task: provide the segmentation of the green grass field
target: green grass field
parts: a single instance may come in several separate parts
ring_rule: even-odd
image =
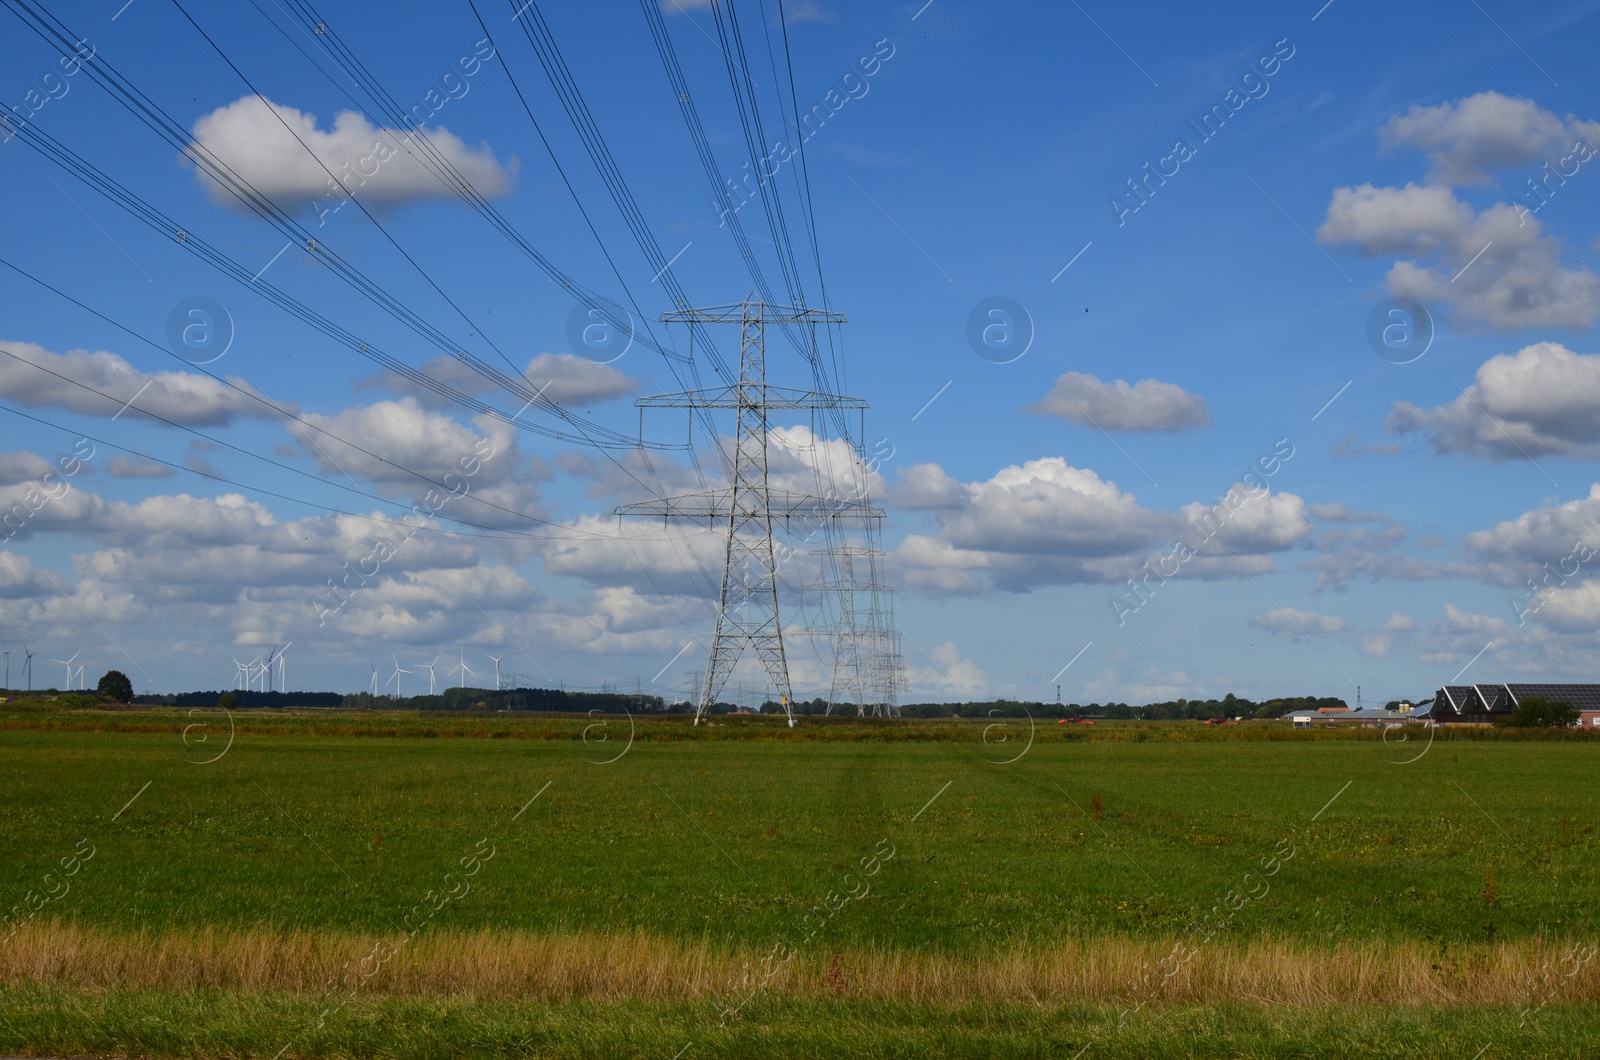
[[[819,739],[747,726],[744,736],[642,720],[630,746],[625,718],[579,739],[584,722],[498,722],[557,727],[543,739],[421,739],[333,736],[242,724],[226,754],[219,731],[204,745],[177,735],[192,719],[174,714],[149,733],[14,727],[0,734],[0,900],[15,920],[105,932],[265,932],[630,934],[765,953],[779,946],[809,962],[866,951],[982,961],[1060,944],[1126,940],[1188,944],[1195,964],[1252,941],[1310,952],[1351,942],[1404,946],[1433,959],[1519,941],[1577,953],[1596,933],[1600,742],[1582,741],[1256,739],[1246,730],[1181,741],[1040,728],[1030,748],[1024,721],[984,738],[978,722],[928,741]],[[1522,1055],[1558,1055],[1562,1034],[1600,1033],[1595,1005],[1554,994],[1473,1009],[1425,1009],[1397,982],[1394,1007],[1257,1011],[1237,1004],[1142,1007],[1117,1030],[1118,1005],[1088,1001],[978,1009],[841,997],[754,998],[730,1029],[689,1001],[442,998],[436,1020],[427,1000],[365,993],[290,1055],[428,1055],[434,1032],[476,1055],[666,1055],[695,1038],[701,1055],[1050,1055],[1096,1042],[1089,1055],[1152,1055],[1190,1043],[1199,1055],[1472,1055],[1483,1040],[1523,1041]],[[277,1025],[316,1001],[294,994],[152,990],[116,992],[15,980],[0,995],[0,1051],[272,1056],[281,1044]],[[30,916],[25,895],[64,889]],[[1146,999],[1130,980],[1122,1010]],[[1528,1027],[1519,1011],[1549,1001]]]
[[[290,1056],[477,1057],[711,1057],[732,1060],[754,1056],[923,1058],[927,1057],[1070,1058],[1076,1055],[1136,1060],[1152,1057],[1409,1057],[1470,1060],[1474,1057],[1592,1058],[1599,1022],[1592,1011],[1566,1005],[1524,1022],[1517,1008],[1400,1010],[1391,1008],[1273,1010],[1255,1006],[1168,1007],[1122,1018],[1115,1006],[1009,1006],[931,1010],[923,1005],[790,1001],[753,1005],[736,1025],[723,1027],[706,1018],[703,1007],[684,1004],[499,1002],[391,999],[358,1002],[315,1031],[316,1005],[288,997],[100,993],[87,997],[46,990],[0,988],[0,1028],[6,1049],[26,1046],[64,1056],[91,1052],[180,1057],[271,1057],[280,1044],[298,1034]]]

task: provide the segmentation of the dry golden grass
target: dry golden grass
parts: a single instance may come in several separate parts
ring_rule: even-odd
[[[1592,942],[1531,941],[1452,948],[1446,953],[1415,943],[1365,942],[1315,949],[1266,941],[1205,946],[1180,963],[1171,944],[1111,939],[1000,950],[975,958],[873,949],[801,955],[783,964],[767,954],[640,934],[427,933],[405,945],[396,937],[214,930],[121,933],[37,920],[0,947],[0,983],[28,982],[62,987],[263,990],[343,997],[372,994],[498,998],[703,999],[734,1007],[753,995],[814,996],[836,993],[852,997],[942,1004],[1099,1002],[1202,1003],[1232,1001],[1309,1006],[1336,1004],[1537,1004],[1600,1000],[1600,965]]]

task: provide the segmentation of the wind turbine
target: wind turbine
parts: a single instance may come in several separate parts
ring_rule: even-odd
[[[236,668],[235,688],[239,690],[248,690],[248,677],[250,669],[246,664],[242,663],[234,656],[229,656],[235,664]]]
[[[279,655],[280,648],[275,644],[264,660],[260,673],[263,679],[263,691],[271,692],[271,680],[270,667]]]
[[[369,665],[372,671],[371,682],[371,694],[374,699],[378,696],[378,673],[374,664],[369,661]]]
[[[497,657],[489,656],[495,664],[495,690],[499,692],[501,683],[500,670],[500,663],[505,656]]]
[[[286,672],[286,654],[288,647],[292,646],[292,640],[285,643],[283,647],[278,653],[277,659],[279,668],[278,682],[279,684],[279,691],[283,693],[287,693]]]
[[[67,678],[66,688],[69,692],[72,688],[73,671],[72,664],[81,652],[81,648],[79,651],[75,652],[69,660],[57,660],[53,659],[50,661],[63,664],[66,668]]]
[[[25,656],[24,670],[26,675],[27,689],[31,692],[32,668],[31,670],[32,660],[35,654],[27,649],[25,642],[23,644]]]
[[[435,668],[437,663],[442,655],[442,651],[431,664],[417,664],[427,670],[429,677],[429,696],[435,695]]]
[[[465,683],[464,679],[467,673],[471,673],[476,674],[464,663],[464,647],[462,647],[460,653],[459,661],[457,667],[451,669],[452,673],[457,672],[461,672],[461,681],[459,687],[465,688]]]
[[[399,678],[401,674],[410,674],[412,671],[399,667],[397,657],[392,655],[394,662],[394,672],[391,678],[395,685],[395,693],[396,699],[401,698],[401,687]]]
[[[78,686],[80,690],[86,690],[86,684],[84,676],[85,664],[80,664],[77,669],[77,674]]]

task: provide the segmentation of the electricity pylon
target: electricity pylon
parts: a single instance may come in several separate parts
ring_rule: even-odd
[[[834,632],[834,666],[829,698],[829,713],[843,691],[851,696],[858,715],[892,716],[897,714],[903,660],[900,653],[898,629],[893,618],[892,590],[878,581],[877,560],[884,554],[879,550],[847,544],[821,553],[837,557],[840,577],[834,581],[816,583],[804,589],[838,593],[838,619]],[[856,576],[856,559],[866,559],[868,568],[864,581]]]
[[[901,635],[894,617],[893,589],[878,582],[875,560],[869,574],[872,608],[870,627],[873,631],[874,666],[870,672],[873,689],[873,702],[884,716],[898,716],[900,712],[899,698],[906,685],[904,661],[901,646]]]
[[[793,726],[792,696],[779,613],[772,529],[774,518],[818,520],[818,526],[841,520],[882,519],[882,511],[855,500],[813,497],[771,488],[768,478],[768,417],[772,410],[866,409],[864,400],[829,393],[770,385],[766,380],[764,330],[767,323],[809,325],[845,322],[843,315],[812,309],[769,305],[752,297],[743,302],[720,306],[683,309],[660,316],[663,323],[738,323],[741,329],[739,382],[731,386],[643,397],[634,402],[639,408],[736,409],[730,488],[618,506],[617,514],[689,519],[726,527],[725,560],[716,622],[703,684],[699,688],[695,722],[699,724],[725,684],[747,646],[754,649]]]

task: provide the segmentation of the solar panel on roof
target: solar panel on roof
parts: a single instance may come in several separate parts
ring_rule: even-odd
[[[1600,710],[1600,684],[1516,684],[1506,686],[1512,690],[1519,701],[1529,696],[1543,696],[1554,701],[1568,703],[1580,710]]]
[[[1600,713],[1600,684],[1517,683],[1513,684],[1484,684],[1476,685],[1454,685],[1440,687],[1431,710],[1435,719],[1486,720],[1485,711],[1498,717],[1509,713],[1530,696],[1542,696],[1556,703],[1565,703],[1580,711]]]

